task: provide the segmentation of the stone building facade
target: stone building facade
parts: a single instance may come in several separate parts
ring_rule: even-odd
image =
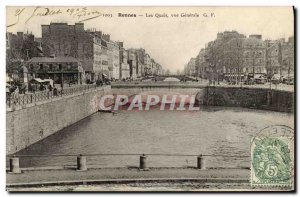
[[[57,84],[70,84],[68,83],[80,84],[84,81],[83,70],[81,64],[82,63],[75,58],[71,57],[33,57],[24,63],[25,68],[26,66],[27,74],[27,78],[29,82],[32,78],[51,79]]]
[[[123,42],[118,42],[119,47],[119,51],[120,63],[119,61],[120,69],[120,79],[126,79],[130,78],[130,68],[128,62],[128,54],[126,50],[123,46]]]
[[[23,61],[35,57],[43,56],[48,57],[73,57],[79,61],[84,71],[83,78],[86,80],[82,83],[93,82],[104,77],[115,79],[123,79],[130,78],[135,79],[139,77],[154,73],[158,73],[159,66],[154,66],[155,62],[151,61],[151,57],[146,53],[144,49],[131,49],[127,51],[123,46],[123,42],[116,42],[110,39],[110,34],[104,34],[100,31],[96,31],[96,28],[85,30],[83,23],[76,23],[73,25],[69,25],[66,23],[49,23],[51,24],[41,26],[42,36],[36,43],[34,36],[26,35],[20,32],[16,35],[7,33],[6,38],[7,60],[11,59]]]
[[[270,75],[274,74],[278,74],[282,76],[292,74],[294,74],[294,38],[290,37],[286,42],[285,39],[273,40],[267,40],[265,41],[266,49],[266,65],[267,71]]]
[[[185,69],[186,73],[184,74],[191,76],[197,76],[196,63],[197,58],[191,58],[187,65],[186,66],[187,68]]]
[[[286,73],[293,74],[294,70],[294,40],[292,36],[286,42],[285,39],[271,40],[263,40],[262,35],[254,34],[247,37],[246,36],[235,31],[226,31],[222,33],[218,33],[216,39],[206,44],[205,48],[201,49],[196,58],[195,65],[195,70],[193,66],[188,66],[191,62],[185,67],[185,74],[192,75],[196,74],[198,77],[214,80],[225,79],[228,81],[233,81],[237,82],[249,79],[259,75],[267,76],[269,79],[275,74],[285,75]]]
[[[49,25],[42,25],[42,43],[43,51],[45,56],[66,57],[72,57],[76,58],[81,62],[84,69],[86,73],[86,78],[93,81],[101,77],[101,70],[103,70],[100,63],[102,59],[101,56],[102,52],[101,37],[102,32],[94,32],[84,31],[84,23],[75,23],[75,25],[69,25],[66,23],[52,23]]]
[[[130,75],[131,79],[136,79],[137,77],[137,68],[138,66],[137,55],[134,50],[130,49],[127,50],[128,54],[128,62],[130,69]]]

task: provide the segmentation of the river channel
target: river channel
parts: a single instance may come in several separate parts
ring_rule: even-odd
[[[213,156],[205,157],[207,168],[250,168],[250,157],[238,157],[241,156],[249,156],[250,152],[251,138],[257,134],[261,129],[271,125],[286,125],[293,128],[294,124],[294,115],[292,114],[250,109],[238,108],[216,107],[201,107],[200,111],[161,111],[155,108],[148,111],[119,111],[116,113],[96,113],[56,133],[18,153],[23,155],[84,154],[176,154],[196,155],[201,154]],[[87,166],[112,167],[138,167],[139,163],[139,155],[134,155],[114,156],[107,155],[103,156],[93,156],[87,157]],[[196,157],[190,156],[163,156],[148,155],[146,164],[150,167],[191,167],[196,165]],[[72,166],[76,165],[76,157],[45,157],[21,158],[21,167],[64,166]],[[225,157],[221,155],[233,156],[235,157]]]

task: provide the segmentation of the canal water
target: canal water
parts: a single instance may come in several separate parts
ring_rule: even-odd
[[[88,117],[73,125],[37,143],[18,153],[24,155],[81,154],[181,154],[193,155],[204,154],[213,156],[205,157],[207,168],[250,168],[250,157],[238,157],[241,156],[249,156],[250,152],[251,138],[257,134],[260,130],[268,126],[281,124],[289,126],[293,128],[294,124],[294,115],[285,113],[239,108],[210,107],[206,108],[201,107],[201,111],[161,111],[155,108],[148,111],[119,111],[115,114],[109,113],[97,113]],[[129,155],[131,156],[93,156],[87,158],[88,166],[109,167],[139,167],[139,156]],[[150,156],[146,159],[148,167],[192,167],[196,166],[196,157],[184,156]],[[63,166],[72,166],[76,165],[76,157],[45,157],[21,158],[20,163],[21,167]],[[224,157],[219,155],[235,156],[233,157]]]

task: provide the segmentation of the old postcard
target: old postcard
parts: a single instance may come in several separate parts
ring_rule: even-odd
[[[290,192],[295,190],[295,110],[294,7],[118,7],[102,7],[8,6],[6,10],[6,189],[11,192],[18,191],[66,191],[70,192],[111,191],[176,191],[180,192],[223,191],[273,191]]]

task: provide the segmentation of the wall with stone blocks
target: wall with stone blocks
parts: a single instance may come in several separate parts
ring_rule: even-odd
[[[110,92],[110,87],[102,87],[96,89],[65,97],[56,98],[33,106],[29,106],[19,110],[11,111],[6,113],[6,150],[7,154],[13,154],[25,148],[30,145],[35,143],[60,130],[71,125],[84,118],[98,111],[98,103],[101,96]]]
[[[237,107],[254,108],[259,109],[276,111],[283,112],[293,112],[294,98],[294,92],[275,90],[256,88],[251,88],[229,87],[207,87],[205,93],[202,98],[204,104],[214,106],[228,106]]]

